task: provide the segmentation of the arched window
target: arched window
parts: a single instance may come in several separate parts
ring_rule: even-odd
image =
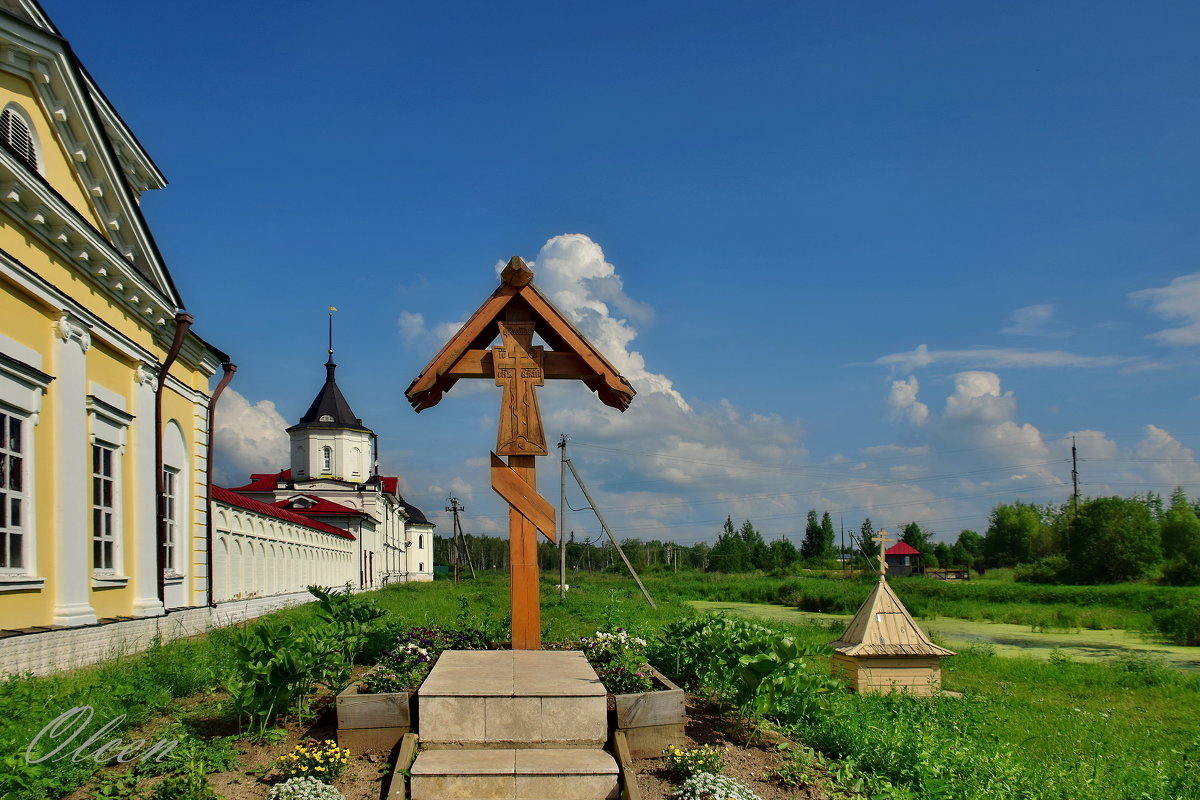
[[[328,446],[324,446],[322,449],[322,471],[327,474],[332,472],[332,449]]]
[[[38,149],[35,136],[26,116],[17,106],[9,105],[0,114],[0,143],[8,150],[15,155],[33,171],[38,171]]]

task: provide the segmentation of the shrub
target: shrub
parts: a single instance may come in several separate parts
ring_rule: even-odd
[[[221,800],[208,783],[203,774],[196,772],[185,772],[187,773],[169,775],[156,785],[150,800]]]
[[[707,773],[701,773],[686,780],[672,796],[676,800],[761,800],[748,785],[732,777]]]
[[[1045,558],[1031,564],[1023,564],[1015,567],[1013,573],[1014,581],[1023,583],[1046,584],[1061,584],[1068,583],[1068,576],[1070,564],[1065,556],[1056,555]]]
[[[725,764],[725,750],[708,744],[698,748],[683,750],[675,746],[670,746],[664,749],[663,753],[669,770],[676,778],[683,780],[703,773],[718,774],[723,771]]]
[[[1152,612],[1152,618],[1158,631],[1175,644],[1190,646],[1200,645],[1200,598],[1190,598],[1173,606],[1157,609]]]
[[[331,740],[320,742],[311,739],[301,744],[297,744],[292,751],[277,758],[275,768],[285,779],[295,777],[316,777],[323,780],[333,780],[342,774],[349,762],[350,750],[338,748],[337,744]]]
[[[310,776],[304,777],[295,777],[274,786],[271,790],[268,800],[344,800],[344,796],[338,789]]]

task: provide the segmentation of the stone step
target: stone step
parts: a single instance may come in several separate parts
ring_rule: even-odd
[[[444,651],[418,693],[421,744],[425,750],[449,747],[531,748],[600,748],[608,737],[605,689],[582,654],[576,651]]]
[[[416,800],[615,800],[620,796],[617,764],[611,755],[601,750],[569,749],[488,749],[484,750],[434,750],[421,752],[411,767],[411,799]]]

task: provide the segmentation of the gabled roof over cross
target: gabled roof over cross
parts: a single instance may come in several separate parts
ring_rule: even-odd
[[[526,309],[534,324],[534,332],[553,349],[544,353],[543,369],[545,379],[578,379],[595,392],[603,403],[622,411],[628,408],[635,393],[633,387],[532,283],[532,272],[520,257],[512,257],[502,272],[502,283],[451,339],[426,366],[405,392],[410,403],[417,412],[435,406],[460,378],[491,378],[495,376],[493,353],[487,347],[501,335],[499,324],[512,305]]]

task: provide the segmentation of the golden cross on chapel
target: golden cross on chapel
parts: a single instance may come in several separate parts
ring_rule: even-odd
[[[879,576],[881,581],[885,579],[887,570],[886,555],[886,547],[888,543],[892,543],[898,540],[889,537],[886,530],[881,529],[878,536],[872,537],[872,541],[879,542],[880,549],[879,560]]]
[[[491,379],[503,389],[495,453],[491,454],[491,487],[509,504],[510,589],[513,649],[540,649],[540,609],[538,597],[537,531],[555,541],[555,510],[536,490],[536,457],[548,454],[535,389],[549,379],[579,379],[607,405],[624,412],[635,394],[633,387],[532,283],[533,273],[521,258],[513,257],[503,269],[500,286],[426,366],[405,392],[408,400],[417,412],[433,406],[461,378]],[[551,349],[531,344],[535,334]],[[499,337],[500,345],[490,346]],[[498,456],[508,456],[507,464]]]

